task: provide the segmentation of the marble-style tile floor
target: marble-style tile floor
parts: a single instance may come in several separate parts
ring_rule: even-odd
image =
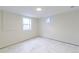
[[[56,41],[52,40],[39,37],[38,38],[27,40],[24,42],[11,46],[8,47],[3,49],[0,49],[0,53],[78,53],[79,51],[79,47],[77,46],[71,45],[64,43],[63,43]]]

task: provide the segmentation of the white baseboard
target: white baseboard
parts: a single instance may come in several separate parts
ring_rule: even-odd
[[[34,36],[36,37],[31,37],[31,38],[20,41],[19,41],[15,43],[13,43],[9,45],[2,47],[0,49],[2,49],[15,45],[26,41],[29,40],[39,37],[40,36]]]
[[[63,43],[70,44],[68,45],[73,45],[79,47],[79,45],[71,43],[58,40],[46,37],[42,36],[40,36],[40,37],[53,40],[56,41]]]
[[[53,40],[56,41],[63,43],[70,44],[68,45],[73,45],[79,47],[79,45],[78,45],[71,43],[66,42],[54,39],[53,39],[46,37],[40,36],[36,36],[31,38],[30,38],[26,40],[25,38],[25,40],[14,43],[11,44],[0,48],[1,49],[2,49],[15,45],[26,41],[29,40],[40,37]]]

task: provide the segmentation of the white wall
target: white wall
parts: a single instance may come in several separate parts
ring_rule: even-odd
[[[1,40],[0,43],[2,43],[2,28],[1,23],[2,25],[2,20],[1,19],[2,19],[1,15],[2,17],[1,12],[0,10],[0,40]]]
[[[48,24],[46,22],[46,18],[42,18],[40,22],[40,32],[41,30],[40,35],[42,36],[54,39],[66,42],[75,44],[79,45],[79,12],[77,9],[76,11],[68,12],[60,14],[53,16],[52,15],[51,22],[52,23]]]
[[[4,12],[0,11],[0,48],[20,41],[26,40],[30,38],[38,36],[38,35],[54,39],[66,42],[75,44],[79,45],[79,11],[76,11],[64,13],[56,15],[51,17],[51,23],[49,24],[46,23],[46,18],[39,19],[39,20],[36,18],[32,18],[32,31],[23,32],[22,27],[22,18],[23,16],[18,15],[8,12],[2,11]]]
[[[38,20],[36,18],[32,18],[32,30],[30,31],[26,31],[26,32],[22,30],[22,18],[23,16],[18,15],[8,12],[3,11],[1,12],[0,13],[0,48],[14,43],[25,40],[30,39],[30,38],[38,36],[38,29],[37,31],[38,27],[37,29],[38,22],[37,24]],[[1,15],[2,15],[2,16],[1,17]]]

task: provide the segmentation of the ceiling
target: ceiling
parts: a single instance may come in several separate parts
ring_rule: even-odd
[[[79,9],[79,7],[75,6],[77,7],[72,8],[69,6],[0,6],[0,9],[8,11],[14,13],[21,15],[32,17],[46,17],[58,14],[65,12],[71,11]],[[42,11],[37,12],[36,9],[36,8],[40,7],[42,8]]]

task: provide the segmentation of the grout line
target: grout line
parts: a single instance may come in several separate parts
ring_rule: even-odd
[[[79,45],[75,44],[62,41],[50,38],[41,36],[40,37],[52,40],[57,41],[63,43],[70,44],[68,45],[73,45],[79,47]]]

